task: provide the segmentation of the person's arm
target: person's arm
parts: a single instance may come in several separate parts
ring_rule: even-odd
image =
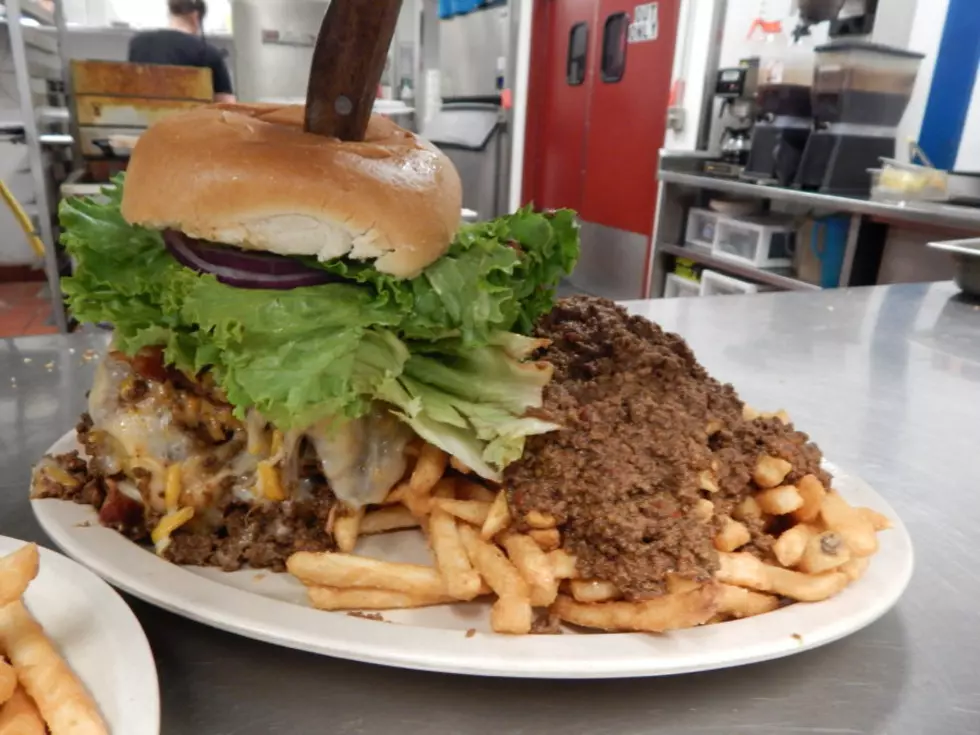
[[[213,78],[214,101],[219,103],[232,102],[236,101],[232,85],[230,74],[223,59],[218,51],[214,50],[212,63],[210,64],[212,72]]]

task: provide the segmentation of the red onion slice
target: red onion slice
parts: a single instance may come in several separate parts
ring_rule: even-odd
[[[251,253],[229,246],[214,244],[192,238],[178,231],[169,229],[162,232],[167,248],[177,261],[196,272],[214,275],[223,284],[240,288],[286,290],[294,288],[319,285],[339,280],[328,272],[310,267],[299,261],[285,256],[259,252]]]

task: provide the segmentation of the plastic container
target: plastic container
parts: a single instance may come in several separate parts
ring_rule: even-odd
[[[832,215],[827,217],[817,218],[800,228],[797,238],[794,260],[794,268],[799,279],[824,288],[837,288],[840,284],[840,277],[843,265],[851,219],[850,215]]]
[[[872,181],[872,198],[881,201],[945,201],[949,199],[949,178],[947,172],[930,167],[883,158],[881,169],[871,169]]]
[[[826,45],[817,48],[813,85],[813,106],[815,119],[823,123],[848,123],[894,127],[899,124],[911,97],[920,65],[924,55],[906,50],[875,44],[854,42]]]
[[[696,208],[691,208],[688,213],[688,217],[685,238],[685,244],[689,247],[705,250],[711,250],[715,244],[717,224],[721,218],[719,214],[706,209]]]
[[[750,218],[719,218],[712,254],[718,257],[766,268],[792,266],[796,225],[791,218],[770,215]]]
[[[702,274],[700,289],[700,296],[740,295],[757,293],[762,289],[759,285],[745,281],[710,270],[705,270]]]
[[[691,280],[672,273],[666,275],[666,279],[664,291],[664,298],[675,298],[696,297],[700,296],[701,290],[701,284],[697,281]]]

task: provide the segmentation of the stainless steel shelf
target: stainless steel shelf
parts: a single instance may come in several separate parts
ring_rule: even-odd
[[[23,16],[33,19],[41,23],[52,27],[55,23],[54,14],[50,11],[46,10],[40,3],[35,0],[21,0],[20,5],[20,11]],[[6,1],[2,4],[6,7]]]
[[[980,230],[980,209],[947,204],[925,203],[895,203],[874,201],[861,198],[830,195],[773,186],[768,186],[733,180],[722,179],[695,173],[660,169],[659,179],[664,182],[750,197],[798,204],[817,209],[847,212],[896,220],[927,223],[949,227],[958,227],[973,230]]]
[[[685,258],[697,263],[728,274],[745,278],[754,282],[771,286],[782,290],[797,291],[821,291],[820,287],[797,279],[790,268],[781,268],[765,269],[716,257],[708,253],[685,247],[661,243],[657,245],[656,250],[658,254],[668,254],[676,257]]]

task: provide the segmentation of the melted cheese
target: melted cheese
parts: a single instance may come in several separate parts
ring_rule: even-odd
[[[405,447],[412,437],[411,430],[382,407],[378,406],[370,413],[358,419],[340,425],[324,422],[306,431],[306,435],[313,445],[318,456],[322,471],[337,498],[351,508],[360,508],[369,504],[382,502],[390,490],[403,477],[406,467]]]

